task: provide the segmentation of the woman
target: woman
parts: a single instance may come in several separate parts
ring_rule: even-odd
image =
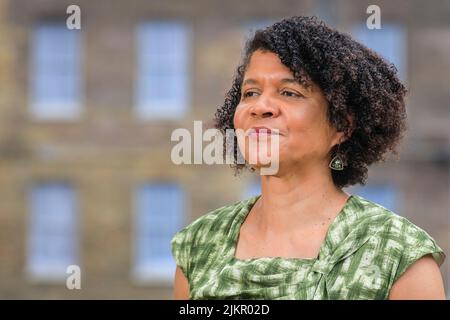
[[[172,240],[172,251],[177,263],[174,295],[179,299],[445,299],[440,267],[445,258],[443,251],[424,230],[377,204],[343,191],[342,187],[365,182],[369,165],[382,160],[387,151],[393,151],[405,129],[405,89],[397,76],[395,67],[350,37],[329,28],[315,18],[291,17],[257,32],[247,43],[244,58],[223,106],[216,113],[217,128],[224,132],[228,129],[241,129],[251,135],[239,136],[233,152],[236,171],[248,167],[259,172],[268,164],[262,164],[260,149],[248,147],[251,139],[268,143],[276,134],[279,141],[278,171],[271,175],[261,175],[261,195],[217,209],[201,217],[177,233]],[[247,163],[241,164],[236,161],[240,151]],[[248,159],[256,154],[257,162],[249,164]]]

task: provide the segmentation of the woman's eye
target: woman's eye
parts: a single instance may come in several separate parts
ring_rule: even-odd
[[[286,96],[289,97],[300,97],[304,96],[300,94],[292,91],[283,90],[281,93],[281,94]],[[256,91],[246,91],[242,96],[243,99],[252,97],[258,94],[258,92]]]
[[[283,93],[281,94],[291,97],[301,97],[301,95],[297,93],[291,91],[287,91],[285,90],[281,92]]]
[[[245,98],[250,97],[254,96],[252,95],[258,93],[254,91],[248,91],[244,93],[243,96]]]

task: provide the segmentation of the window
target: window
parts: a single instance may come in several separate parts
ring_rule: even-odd
[[[406,32],[402,26],[395,24],[382,23],[381,29],[368,29],[365,24],[354,27],[353,32],[355,39],[372,49],[395,65],[399,73],[401,79],[405,80],[407,75],[407,53]]]
[[[276,22],[276,20],[267,18],[268,19],[262,19],[252,20],[246,23],[245,24],[243,27],[247,33],[248,32],[250,34],[255,32],[255,31],[259,29],[263,29],[270,26],[271,25]]]
[[[30,104],[32,116],[36,119],[49,120],[63,120],[72,119],[80,115],[81,103],[81,35],[79,30],[69,30],[64,23],[54,23],[41,23],[33,30],[31,50],[30,73]]]
[[[134,275],[140,281],[157,281],[172,282],[175,268],[175,262],[171,254],[170,242],[174,234],[183,226],[184,220],[185,200],[182,188],[176,184],[172,183],[148,183],[142,185],[137,189],[135,203],[135,252]]]
[[[249,182],[244,190],[243,195],[243,199],[247,199],[261,194],[261,187],[260,180],[253,180]]]
[[[350,194],[356,194],[366,199],[374,202],[381,205],[397,214],[398,206],[398,196],[397,191],[393,185],[389,184],[376,184],[374,185],[359,186],[357,187],[353,186],[348,190]],[[243,199],[247,199],[254,196],[261,194],[261,186],[259,180],[255,180],[248,183],[243,193]]]
[[[73,189],[69,184],[62,182],[48,182],[46,183],[40,183],[32,186],[29,193],[29,226],[28,249],[28,257],[27,270],[31,277],[38,279],[58,280],[67,278],[66,272],[68,265],[78,265],[78,239],[77,235],[78,225],[78,212],[76,195]]]
[[[252,37],[257,30],[266,28],[276,22],[276,20],[268,18],[264,19],[258,19],[247,21],[243,24],[242,24],[241,28],[243,32],[243,35],[241,43],[241,49],[244,49],[245,43],[250,37]]]
[[[141,119],[164,118],[182,118],[187,110],[189,102],[189,76],[188,67],[190,55],[189,42],[189,34],[186,26],[180,23],[174,22],[148,22],[140,25],[137,29],[137,67],[136,110],[137,114]]]
[[[336,13],[337,13],[336,5],[337,5],[334,1],[330,0],[317,0],[319,1],[315,1],[315,5],[313,9],[313,11],[318,18],[322,20],[328,25],[332,27],[336,26],[337,17]]]
[[[354,187],[352,188],[351,193],[354,193],[366,199],[374,202],[396,213],[398,209],[398,196],[396,188],[390,184],[376,184],[374,185],[369,185]]]

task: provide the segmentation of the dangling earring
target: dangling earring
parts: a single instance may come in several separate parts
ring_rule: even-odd
[[[332,159],[329,164],[329,166],[332,170],[341,171],[344,169],[344,162],[339,152],[340,144],[338,145],[338,149],[335,156]]]

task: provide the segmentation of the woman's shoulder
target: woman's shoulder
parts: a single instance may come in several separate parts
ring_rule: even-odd
[[[429,243],[434,242],[434,239],[423,229],[409,220],[408,218],[401,216],[394,212],[375,202],[366,199],[355,194],[356,202],[355,208],[360,216],[360,224],[374,235],[388,239],[392,241],[396,241],[404,245],[416,244],[419,242]]]
[[[223,244],[227,239],[231,232],[233,223],[239,214],[245,214],[255,197],[249,199],[243,200],[227,205],[220,207],[201,216],[177,232],[173,237],[171,241],[171,248],[172,254],[178,266],[180,266],[186,276],[190,278],[193,266],[197,260],[204,256],[209,252],[214,251],[214,248]]]
[[[217,239],[222,236],[226,236],[229,232],[233,222],[234,222],[237,215],[242,214],[244,210],[248,209],[249,204],[253,201],[255,197],[235,202],[218,208],[204,214],[187,225],[177,232],[173,237],[172,242],[182,242],[186,243],[189,242],[198,244],[204,242],[211,242],[212,239]]]
[[[444,262],[445,254],[435,241],[425,230],[413,223],[408,219],[397,214],[379,204],[354,194],[338,222],[332,229],[328,244],[330,254],[325,257],[325,261],[330,262],[334,271],[330,273],[330,281],[336,279],[340,281],[330,282],[330,297],[350,299],[387,299],[390,289],[395,281],[412,265],[421,258],[430,254],[440,266]]]
[[[397,260],[398,265],[397,279],[413,262],[430,253],[440,266],[445,258],[445,254],[430,234],[422,228],[412,222],[407,218],[399,215],[375,202],[365,199],[359,196],[355,196],[356,200],[355,206],[360,216],[358,225],[355,229],[355,232],[359,232],[361,236],[365,235],[370,240],[371,244],[369,248],[375,246],[386,259],[390,259]]]

